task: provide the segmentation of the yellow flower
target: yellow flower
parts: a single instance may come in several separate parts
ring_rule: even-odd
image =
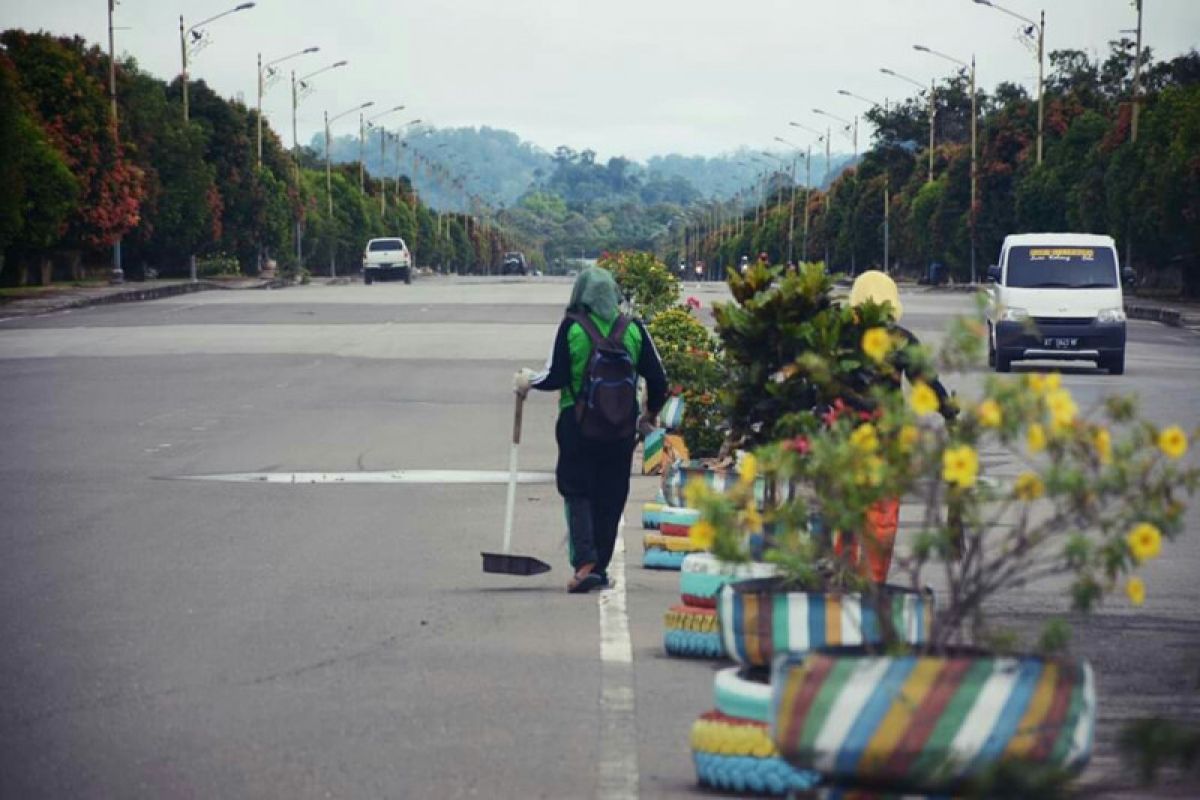
[[[689,481],[685,489],[685,499],[689,508],[699,508],[706,497],[708,493],[708,485],[701,479],[694,479]]]
[[[758,471],[757,459],[752,453],[746,453],[742,458],[738,468],[739,477],[740,483],[744,486],[748,486],[754,483],[757,477]]]
[[[886,329],[882,327],[876,327],[868,330],[863,334],[861,344],[863,352],[877,363],[882,363],[886,358],[892,347],[891,339]]]
[[[1048,392],[1058,390],[1061,384],[1061,379],[1059,373],[1031,373],[1026,376],[1026,384],[1036,395],[1041,396]]]
[[[1097,454],[1098,459],[1101,464],[1110,464],[1112,460],[1112,454],[1111,433],[1106,429],[1101,427],[1096,429],[1093,435],[1093,444]]]
[[[1173,425],[1160,431],[1157,443],[1159,448],[1164,454],[1173,459],[1179,459],[1187,452],[1188,446],[1187,436],[1178,425]]]
[[[1078,409],[1069,391],[1065,389],[1056,389],[1049,392],[1046,396],[1046,404],[1051,416],[1053,424],[1056,429],[1071,425],[1075,419]]]
[[[1031,472],[1025,472],[1017,477],[1014,488],[1014,495],[1020,500],[1028,502],[1038,499],[1044,495],[1045,488],[1043,483],[1039,476]]]
[[[918,444],[920,436],[918,429],[914,425],[906,424],[900,430],[898,436],[899,443],[902,451],[907,452]]]
[[[915,413],[921,416],[935,412],[939,409],[939,403],[937,395],[928,385],[919,381],[914,383],[912,393],[910,397],[910,403]]]
[[[981,402],[976,411],[980,424],[985,427],[995,428],[1000,426],[1002,419],[1001,409],[998,403],[994,400],[990,398]]]
[[[1027,435],[1027,445],[1030,453],[1038,453],[1045,449],[1046,443],[1046,435],[1043,427],[1039,424],[1035,423],[1028,428]]]
[[[742,517],[747,529],[752,532],[761,532],[763,525],[763,520],[761,515],[753,504],[748,504],[743,511]]]
[[[943,454],[943,479],[965,490],[975,485],[978,473],[978,455],[970,445],[964,444],[957,447],[947,449]]]
[[[854,477],[856,484],[861,486],[878,487],[883,481],[884,461],[878,455],[869,455],[860,461],[856,467]]]
[[[1152,559],[1158,556],[1161,549],[1161,533],[1157,527],[1149,523],[1139,523],[1127,534],[1126,539],[1135,561],[1141,562]]]
[[[877,434],[874,426],[870,423],[864,423],[854,430],[850,437],[850,442],[854,449],[862,453],[871,453],[877,450],[879,443]]]
[[[689,533],[689,539],[693,544],[706,550],[711,547],[716,535],[716,531],[713,525],[704,519],[690,526]]]
[[[1140,577],[1134,576],[1128,579],[1125,588],[1126,593],[1131,603],[1136,606],[1140,606],[1144,603],[1145,595],[1145,588],[1143,580]]]

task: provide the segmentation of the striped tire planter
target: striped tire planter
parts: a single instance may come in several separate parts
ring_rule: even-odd
[[[815,773],[796,770],[779,756],[771,741],[767,725],[757,721],[728,716],[718,711],[712,711],[701,716],[692,726],[690,741],[698,781],[701,785],[724,791],[781,796],[811,788],[820,777]]]
[[[718,600],[718,611],[725,648],[730,657],[742,664],[768,667],[776,654],[806,652],[824,647],[878,643],[882,640],[878,615],[870,600],[854,593],[782,592],[780,578],[767,578],[731,583],[722,588]],[[924,644],[932,624],[934,602],[932,592],[919,594],[901,587],[884,586],[893,625],[904,643]]]
[[[668,505],[681,508],[686,505],[686,486],[693,480],[703,481],[716,491],[723,492],[737,483],[738,477],[736,470],[730,469],[715,469],[701,461],[693,460],[679,460],[666,466],[663,473],[662,486],[662,493]],[[791,482],[778,484],[776,491],[777,499],[782,502],[791,500],[802,494],[807,494],[806,487]],[[755,495],[759,510],[763,510],[766,487],[766,480],[761,476],[755,480]]]
[[[976,655],[926,656],[878,656],[846,648],[807,655],[803,660],[781,656],[772,673],[772,725],[774,741],[787,761],[800,768],[815,769],[836,785],[882,785],[916,791],[938,791],[963,787],[1002,760],[1074,771],[1082,770],[1091,754],[1095,726],[1096,702],[1092,669],[1086,661]]]
[[[643,567],[652,569],[679,570],[687,553],[670,551],[659,547],[651,547],[644,550],[643,561]]]
[[[648,475],[655,474],[665,467],[664,459],[665,455],[663,446],[666,433],[666,429],[658,428],[647,434],[643,441],[643,456],[642,475]]]
[[[718,629],[715,609],[698,608],[685,605],[678,605],[670,608],[664,615],[664,648],[669,655],[688,657],[709,658],[721,658],[724,654]]]
[[[699,521],[701,516],[699,511],[695,509],[684,507],[679,507],[666,505],[661,512],[660,519],[662,524],[669,524],[689,528],[694,524]]]
[[[703,548],[696,544],[688,536],[669,536],[658,533],[644,533],[643,538],[643,549],[659,548],[674,552],[688,553],[703,552]]]
[[[759,562],[750,562],[741,564],[722,562],[710,553],[691,553],[684,559],[681,570],[680,590],[683,601],[689,605],[715,608],[717,603],[716,599],[722,587],[731,582],[753,578],[769,577],[775,574],[776,566]]]
[[[644,503],[642,506],[642,528],[651,530],[658,529],[661,521],[661,514],[666,505],[661,503]]]

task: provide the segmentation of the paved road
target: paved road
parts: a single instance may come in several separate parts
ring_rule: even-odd
[[[550,574],[522,580],[481,574],[478,552],[499,547],[504,488],[494,484],[291,485],[175,480],[182,476],[251,472],[505,469],[511,416],[510,373],[544,359],[570,286],[557,280],[430,280],[401,284],[296,287],[278,292],[212,293],[0,323],[0,477],[4,556],[0,566],[0,797],[682,797],[695,793],[686,735],[693,718],[710,707],[712,664],[672,661],[661,654],[662,613],[677,596],[677,575],[640,569],[640,530],[626,529],[626,571],[616,591],[583,597],[567,596],[563,518],[552,483],[529,483],[520,488],[515,548],[556,565]],[[1199,719],[1200,510],[1192,510],[1189,539],[1149,566],[1143,614],[1114,607],[1077,630],[1078,647],[1097,664],[1105,717],[1099,765],[1108,770],[1112,723],[1124,716],[1161,709]],[[1139,390],[1151,415],[1192,426],[1200,422],[1200,337],[1135,321],[1125,378],[1072,369],[1065,382],[1086,399],[1114,387]],[[534,472],[553,469],[553,401],[541,395],[528,406],[521,466]],[[935,338],[947,315],[970,306],[961,295],[906,295],[907,319],[922,337]],[[1016,622],[1034,620],[1057,602],[1050,590],[1033,590],[1000,603]],[[656,487],[636,478],[628,518]],[[687,288],[708,306],[721,290]],[[948,376],[966,392],[982,375]]]

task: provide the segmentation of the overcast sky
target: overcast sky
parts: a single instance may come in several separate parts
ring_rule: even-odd
[[[840,87],[880,101],[905,95],[916,88],[878,72],[884,66],[922,81],[954,69],[953,65],[911,49],[918,42],[966,60],[976,53],[980,86],[990,88],[1003,79],[1035,86],[1036,58],[1019,42],[1019,21],[967,0],[419,0],[259,0],[255,7],[209,25],[211,44],[194,58],[190,72],[224,94],[255,102],[256,52],[269,60],[312,45],[322,50],[280,65],[303,74],[344,58],[350,65],[313,79],[318,90],[300,105],[299,126],[302,143],[320,129],[322,110],[335,114],[371,99],[380,111],[402,103],[408,108],[379,120],[396,126],[416,117],[441,127],[485,125],[509,129],[550,151],[559,144],[640,159],[666,152],[712,155],[742,145],[773,148],[775,135],[805,144],[814,137],[787,125],[792,120],[823,128],[814,106],[848,118],[867,106],[835,93]],[[239,4],[240,0],[119,0],[117,51],[133,55],[151,73],[166,78],[180,72],[179,13],[189,25]],[[1047,50],[1069,48],[1105,53],[1108,42],[1137,21],[1131,0],[1001,0],[1007,8],[1032,18],[1046,5]],[[74,34],[106,46],[106,0],[0,0],[0,26]],[[1160,60],[1200,45],[1200,0],[1145,0],[1144,39]],[[290,93],[285,80],[269,90],[263,108],[290,145]],[[335,135],[357,132],[352,114],[336,124]]]

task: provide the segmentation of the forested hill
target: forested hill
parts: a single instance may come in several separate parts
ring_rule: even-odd
[[[400,140],[385,135],[381,156],[380,130],[368,128],[362,147],[368,172],[395,177],[398,157],[402,175],[415,175],[416,189],[436,208],[465,210],[464,192],[478,196],[494,207],[511,206],[532,191],[555,193],[570,205],[620,201],[651,205],[666,203],[685,205],[701,200],[732,198],[738,192],[748,192],[763,172],[790,168],[791,154],[783,154],[786,166],[759,151],[744,149],[711,157],[670,154],[651,157],[645,165],[619,156],[598,162],[593,151],[558,147],[552,154],[521,138],[514,132],[492,128],[438,128],[417,124]],[[331,158],[334,162],[355,163],[361,157],[359,136],[345,135],[332,139]],[[812,185],[827,186],[824,153],[813,152]],[[851,161],[851,156],[834,153],[831,161],[833,178]],[[318,133],[310,147],[323,156],[323,137]],[[804,182],[804,163],[802,154],[797,164],[797,181]]]

